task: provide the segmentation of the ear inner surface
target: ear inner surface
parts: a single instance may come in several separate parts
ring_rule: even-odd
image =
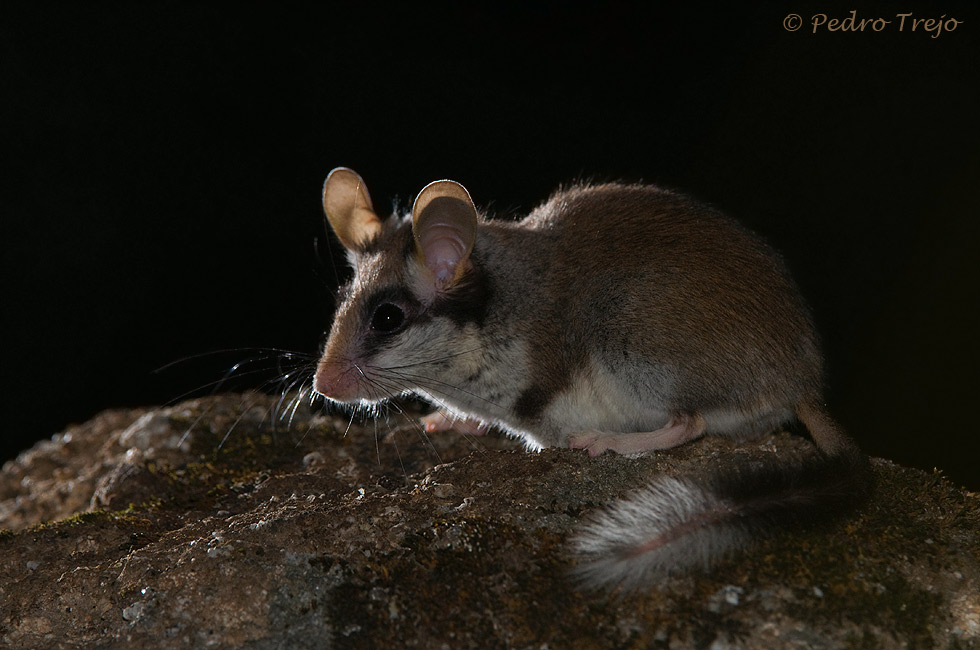
[[[339,167],[331,171],[323,186],[323,207],[329,223],[343,246],[349,250],[358,248],[375,237],[381,231],[381,221],[374,211],[368,191],[361,177],[354,171],[344,167]]]
[[[469,194],[461,184],[446,180],[432,183],[425,187],[417,198],[413,208],[413,233],[416,244],[416,250],[424,265],[432,274],[437,289],[444,289],[456,283],[461,277],[476,237],[477,214]]]

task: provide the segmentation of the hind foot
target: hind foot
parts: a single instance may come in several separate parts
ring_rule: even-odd
[[[608,449],[624,455],[634,455],[653,450],[669,449],[698,438],[704,434],[706,422],[699,414],[682,413],[673,415],[664,427],[651,432],[609,432],[593,430],[585,431],[569,436],[569,447],[575,449],[586,449],[591,457],[597,456]]]

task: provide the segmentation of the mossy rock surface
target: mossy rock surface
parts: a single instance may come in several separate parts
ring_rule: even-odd
[[[567,538],[586,515],[660,474],[694,474],[722,464],[813,453],[808,442],[784,432],[747,445],[709,438],[674,451],[636,460],[607,454],[595,459],[567,449],[526,454],[512,440],[424,434],[403,417],[363,425],[297,408],[289,426],[272,427],[278,398],[249,393],[194,400],[168,408],[107,412],[27,451],[0,473],[0,569],[0,646],[24,648],[75,647],[372,648],[980,648],[980,498],[934,475],[875,460],[876,496],[864,508],[830,526],[782,533],[730,558],[709,573],[673,577],[636,594],[582,592],[569,574],[576,560],[568,551]]]

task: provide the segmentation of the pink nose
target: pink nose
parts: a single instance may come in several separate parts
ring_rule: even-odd
[[[360,373],[353,363],[330,361],[323,359],[318,365],[314,378],[314,389],[319,393],[325,396],[338,401],[350,401],[358,399],[357,390]]]
[[[314,378],[314,387],[317,392],[327,397],[338,399],[341,397],[338,391],[339,379],[336,364],[330,364],[322,362],[318,366]]]

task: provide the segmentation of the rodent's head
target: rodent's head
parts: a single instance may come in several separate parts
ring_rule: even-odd
[[[466,349],[475,348],[475,321],[486,304],[486,287],[471,255],[476,237],[478,217],[472,200],[461,184],[446,180],[428,184],[417,197],[411,215],[383,220],[376,215],[362,178],[350,169],[338,167],[329,174],[323,188],[323,205],[329,223],[346,251],[356,275],[341,292],[341,299],[314,382],[315,391],[335,401],[349,403],[373,403],[404,392],[427,394],[440,391],[436,374],[443,375],[447,368],[468,366]]]

